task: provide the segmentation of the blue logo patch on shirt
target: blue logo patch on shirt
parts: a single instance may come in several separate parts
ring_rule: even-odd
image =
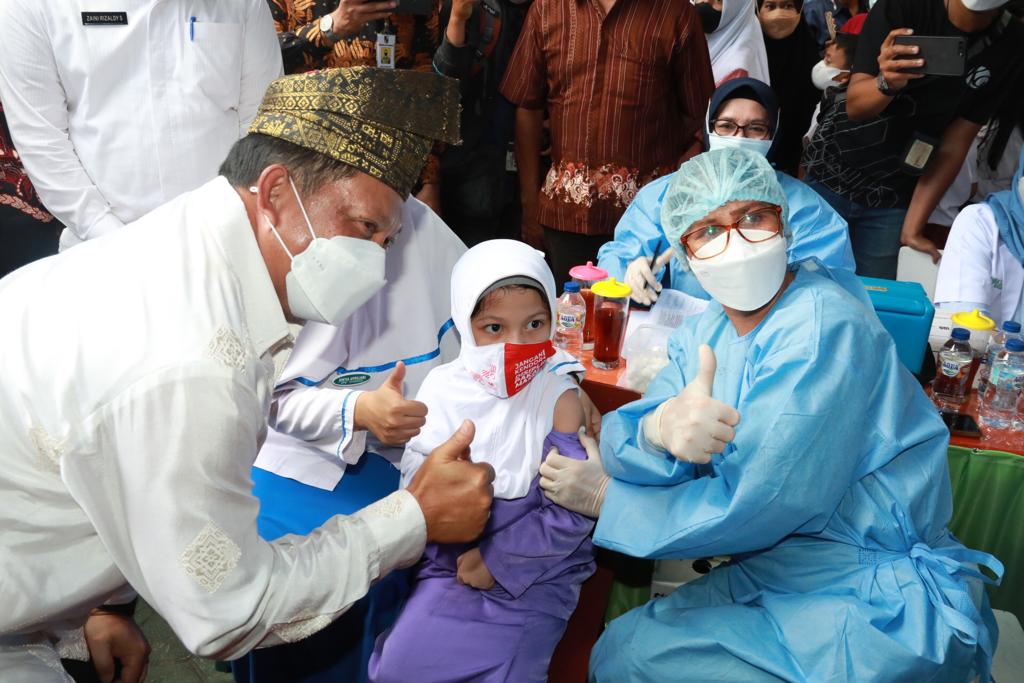
[[[354,386],[363,384],[367,382],[371,379],[371,375],[367,373],[356,372],[338,376],[333,381],[334,384],[338,386]]]
[[[991,280],[991,284],[994,289],[1003,290],[1003,283],[1001,279],[992,277]]]

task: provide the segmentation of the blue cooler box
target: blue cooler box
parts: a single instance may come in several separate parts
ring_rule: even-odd
[[[865,277],[860,277],[882,324],[891,335],[896,343],[899,358],[908,369],[915,374],[920,372],[927,347],[928,338],[935,309],[921,284],[914,282],[905,282]]]

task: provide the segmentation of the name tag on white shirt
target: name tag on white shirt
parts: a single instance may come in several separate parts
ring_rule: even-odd
[[[395,69],[395,56],[396,34],[378,33],[376,43],[376,49],[377,67]]]
[[[95,25],[127,25],[128,21],[126,12],[83,11],[81,12],[82,22],[84,26]]]

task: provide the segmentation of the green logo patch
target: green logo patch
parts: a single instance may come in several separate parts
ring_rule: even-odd
[[[366,373],[351,373],[339,376],[333,380],[333,383],[338,386],[352,386],[364,384],[371,379],[371,375]]]

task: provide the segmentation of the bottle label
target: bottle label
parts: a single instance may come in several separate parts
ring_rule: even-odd
[[[946,376],[952,378],[956,378],[969,363],[962,363],[956,360],[942,359],[941,364],[941,372]]]
[[[560,312],[558,318],[558,326],[563,329],[573,329],[582,328],[582,315],[572,313]]]

